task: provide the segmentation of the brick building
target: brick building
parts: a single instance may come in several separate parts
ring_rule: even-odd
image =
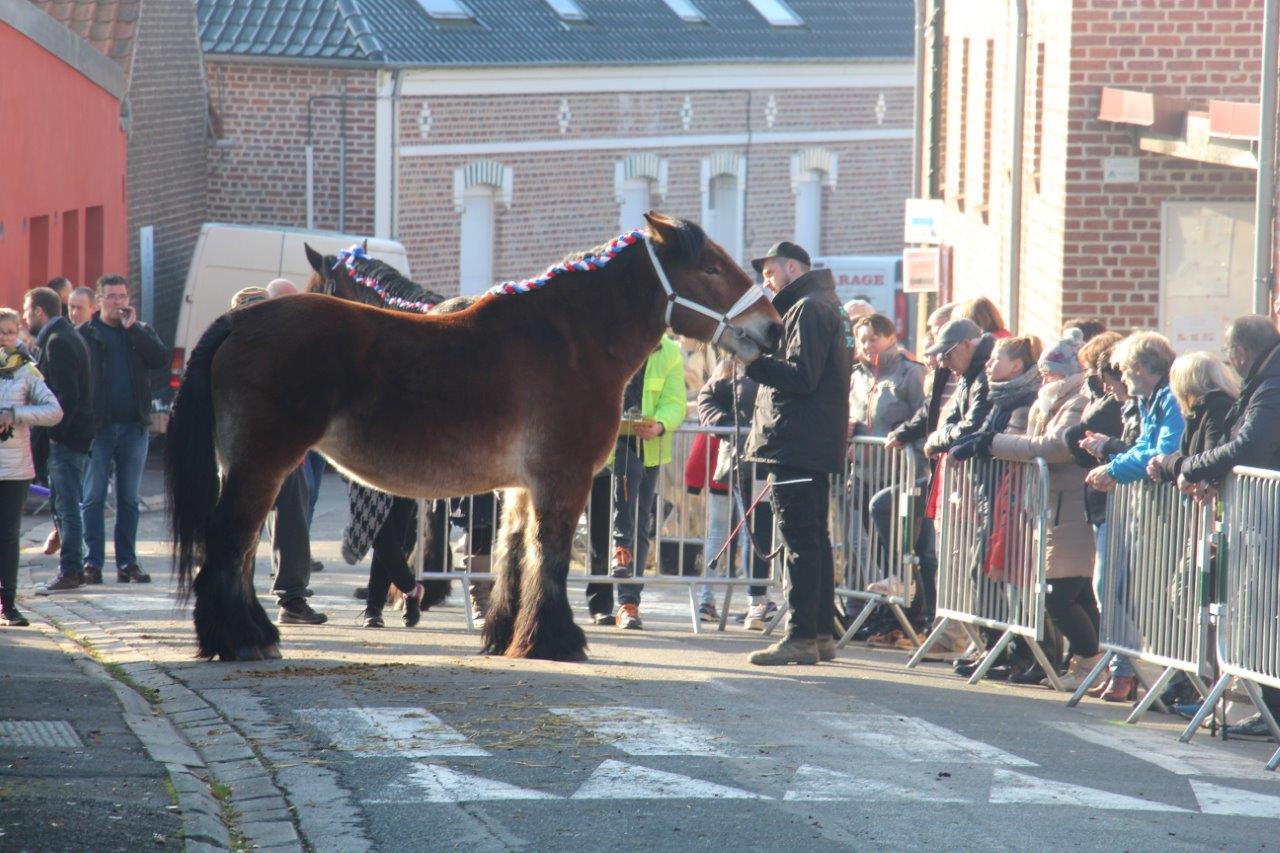
[[[1017,315],[1008,319],[1022,329],[1041,334],[1056,332],[1064,317],[1099,314],[1120,327],[1161,327],[1184,348],[1212,345],[1221,319],[1251,309],[1253,206],[1257,161],[1248,143],[1209,133],[1210,102],[1257,100],[1261,61],[1262,0],[1109,0],[1028,0],[1022,100],[1018,101],[1017,3],[1001,4],[1001,14],[966,15],[967,4],[932,0],[927,11],[931,27],[923,56],[928,65],[921,194],[943,200],[941,239],[951,250],[953,293],[958,298],[986,294]],[[1014,176],[1015,109],[1023,109],[1021,170]],[[1014,180],[1020,181],[1021,201],[1014,207]]]
[[[424,0],[197,0],[215,139],[209,151],[209,219],[389,235],[406,243],[416,278],[444,292],[476,292],[499,279],[527,276],[572,250],[587,248],[642,222],[639,213],[650,207],[699,220],[741,260],[778,239],[796,237],[822,254],[893,253],[902,247],[901,202],[909,192],[912,130],[912,4],[898,0]]]
[[[127,206],[127,272],[134,285],[135,299],[140,299],[143,274],[141,248],[145,240],[150,242],[153,274],[153,305],[142,302],[143,314],[166,340],[171,338],[196,237],[206,216],[207,106],[202,60],[196,36],[194,0],[29,0],[115,62],[124,73],[125,87],[122,115],[128,137]],[[93,281],[72,276],[77,284]]]

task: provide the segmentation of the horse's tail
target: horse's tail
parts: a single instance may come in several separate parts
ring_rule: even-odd
[[[219,497],[220,486],[214,442],[214,418],[211,367],[215,353],[231,333],[231,315],[223,315],[210,326],[192,351],[173,405],[166,438],[165,473],[167,501],[170,510],[174,565],[180,595],[184,597],[189,589],[195,565],[204,561],[207,529]]]

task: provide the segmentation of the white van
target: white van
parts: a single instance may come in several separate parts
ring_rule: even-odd
[[[175,333],[170,386],[176,389],[185,365],[185,358],[211,323],[229,309],[232,296],[246,286],[264,286],[274,278],[287,278],[302,288],[313,273],[304,251],[304,243],[327,255],[333,255],[366,238],[359,236],[328,232],[216,223],[202,225],[187,277]],[[410,272],[405,248],[397,241],[369,238],[368,251],[371,256],[388,263],[408,277]]]

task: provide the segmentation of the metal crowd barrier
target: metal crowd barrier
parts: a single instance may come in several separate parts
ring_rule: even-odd
[[[1216,606],[1217,626],[1216,653],[1219,675],[1198,712],[1179,739],[1188,742],[1222,696],[1232,678],[1237,679],[1266,722],[1273,736],[1280,741],[1280,726],[1263,700],[1259,684],[1280,690],[1280,472],[1238,466],[1226,482],[1223,495],[1224,513],[1220,534],[1217,538],[1220,598]],[[1265,766],[1271,771],[1280,766],[1280,750],[1276,751]]]
[[[656,495],[656,513],[645,573],[635,578],[591,574],[592,524],[598,511],[605,513],[607,532],[601,545],[607,565],[613,556],[613,523],[617,477],[616,470],[609,472],[607,505],[601,507],[593,495],[580,519],[572,547],[568,583],[575,588],[593,584],[611,585],[684,586],[688,588],[690,617],[694,633],[701,632],[699,587],[723,592],[718,629],[724,631],[734,588],[746,586],[781,587],[781,557],[772,560],[766,576],[751,578],[751,544],[743,527],[734,546],[721,554],[711,573],[704,566],[721,551],[724,539],[710,540],[713,524],[726,536],[742,518],[741,494],[750,502],[765,485],[756,481],[756,466],[745,462],[729,469],[729,493],[721,500],[711,497],[709,487],[694,495],[685,486],[685,466],[697,435],[732,441],[733,427],[708,427],[686,422],[673,432],[672,461],[661,468]],[[468,628],[474,628],[471,603],[473,585],[494,581],[488,558],[499,550],[501,511],[496,511],[487,531],[475,524],[475,508],[482,496],[453,499],[461,504],[452,521],[441,522],[440,501],[419,502],[418,577],[461,581],[468,606],[464,607]],[[650,523],[649,509],[636,503],[631,529],[644,532]],[[755,531],[761,549],[773,550],[777,537],[776,524],[772,529]],[[703,461],[702,482],[710,484],[717,456],[708,453]],[[433,519],[439,534],[450,540],[441,547],[429,549]],[[445,565],[427,566],[428,555],[432,550]],[[485,554],[477,555],[473,545],[483,541]],[[453,560],[454,543],[463,554],[460,561]],[[737,477],[751,480],[740,493]],[[502,493],[493,493],[494,504],[500,506]],[[769,627],[776,625],[782,614],[782,608]]]
[[[969,679],[970,685],[979,682],[1016,635],[1024,638],[1054,689],[1062,689],[1055,667],[1050,664],[1038,642],[1044,639],[1045,623],[1046,526],[1049,507],[1047,466],[1043,459],[1021,462],[974,458],[960,463],[947,457],[941,463],[941,485],[937,509],[938,589],[937,615],[943,617],[910,660],[907,667],[914,667],[954,621],[962,626],[978,649],[985,646],[977,628],[1001,631],[1001,636]]]
[[[1073,707],[1118,654],[1164,668],[1158,678],[1146,687],[1144,698],[1136,705],[1125,722],[1136,723],[1158,698],[1176,672],[1181,671],[1202,695],[1208,692],[1200,676],[1210,675],[1208,631],[1208,555],[1205,549],[1213,530],[1213,506],[1185,498],[1173,485],[1141,481],[1117,486],[1110,497],[1107,513],[1107,546],[1101,580],[1100,648],[1106,652],[1067,703]]]
[[[883,438],[855,437],[850,444],[849,460],[845,475],[833,483],[831,534],[837,569],[836,596],[863,601],[863,607],[836,645],[842,648],[864,624],[878,604],[889,607],[907,636],[918,646],[920,641],[904,611],[912,599],[917,558],[913,554],[916,507],[920,491],[917,482],[916,451],[910,447],[890,449]],[[873,509],[885,516],[878,525],[872,516]]]

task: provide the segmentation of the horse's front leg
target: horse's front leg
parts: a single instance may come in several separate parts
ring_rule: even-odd
[[[514,637],[506,652],[507,656],[569,661],[586,661],[586,635],[574,621],[566,590],[573,534],[590,490],[591,476],[588,472],[580,481],[565,485],[562,480],[536,487],[533,491],[533,512],[532,535],[526,538],[527,562],[521,587],[521,605],[516,620]]]
[[[525,537],[529,532],[532,510],[528,492],[522,489],[510,489],[505,492],[498,535],[499,541],[498,553],[493,563],[495,580],[482,632],[482,654],[504,654],[512,643],[517,615],[521,602],[522,567],[526,559]]]

